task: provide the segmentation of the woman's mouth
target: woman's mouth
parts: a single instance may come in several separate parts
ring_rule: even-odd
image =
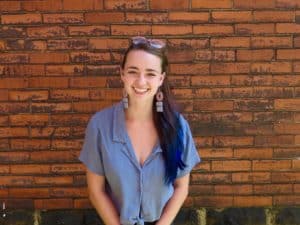
[[[139,88],[133,87],[133,91],[134,89],[135,93],[140,94],[144,94],[150,89],[144,88]]]

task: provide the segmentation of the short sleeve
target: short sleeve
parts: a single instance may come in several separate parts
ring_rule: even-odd
[[[196,166],[201,160],[195,146],[190,128],[187,121],[184,119],[182,115],[180,115],[180,121],[182,128],[183,134],[183,138],[184,148],[182,154],[182,160],[186,166],[183,170],[181,170],[179,169],[177,173],[177,178],[181,177],[189,173],[190,173],[194,166]]]
[[[80,154],[79,159],[88,169],[95,173],[100,175],[104,175],[103,163],[102,161],[100,145],[100,138],[99,131],[97,128],[96,124],[97,120],[96,119],[92,117],[88,124],[85,132],[85,136],[83,146]]]

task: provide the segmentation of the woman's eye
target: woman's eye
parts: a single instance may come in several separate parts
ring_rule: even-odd
[[[136,71],[128,71],[129,74],[136,74]]]
[[[150,73],[146,75],[150,76],[155,76],[155,74],[153,73]]]

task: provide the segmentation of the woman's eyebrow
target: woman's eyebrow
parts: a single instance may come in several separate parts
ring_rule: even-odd
[[[147,72],[157,72],[157,73],[159,72],[153,69],[146,69]]]
[[[138,70],[138,68],[134,66],[130,66],[126,69],[134,69]]]

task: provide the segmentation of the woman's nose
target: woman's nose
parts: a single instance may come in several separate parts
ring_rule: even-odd
[[[140,74],[140,76],[138,76],[137,80],[138,84],[145,84],[146,82],[146,78],[144,74]]]

